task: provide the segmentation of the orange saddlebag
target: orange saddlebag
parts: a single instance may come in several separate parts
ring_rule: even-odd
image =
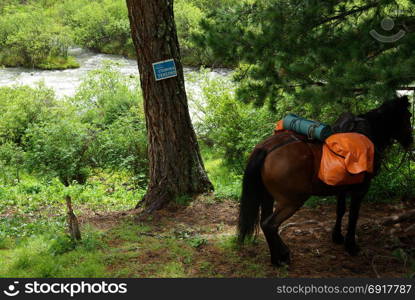
[[[283,120],[279,120],[276,124],[274,131],[274,133],[276,133],[280,131],[283,131],[284,129],[283,124]]]
[[[374,150],[374,144],[365,136],[358,133],[338,133],[331,136],[325,140],[323,147],[318,177],[327,184],[335,186],[360,183],[364,181],[365,172],[371,173],[373,172]]]

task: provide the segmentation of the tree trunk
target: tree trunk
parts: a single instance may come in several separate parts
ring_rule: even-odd
[[[173,0],[127,0],[127,4],[133,41],[136,49],[141,85],[143,92],[147,131],[149,147],[148,152],[150,168],[148,189],[143,201],[147,212],[151,212],[162,207],[171,200],[179,196],[191,196],[212,190],[213,188],[206,174],[196,137],[190,118],[184,83],[183,68],[181,62],[179,46],[173,12]],[[177,77],[156,81],[151,64],[168,59],[174,59],[177,70]]]

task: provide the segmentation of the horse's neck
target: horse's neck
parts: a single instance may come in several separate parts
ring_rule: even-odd
[[[381,155],[388,147],[392,145],[391,129],[387,126],[391,126],[388,121],[387,117],[379,115],[379,116],[368,118],[368,122],[369,122],[371,130],[371,139],[374,144],[376,152]]]
[[[380,126],[374,126],[372,130],[372,141],[374,145],[375,150],[374,161],[374,174],[378,174],[379,171],[384,157],[384,153],[387,148],[392,144],[392,139],[387,137],[384,135],[385,133],[384,129]]]

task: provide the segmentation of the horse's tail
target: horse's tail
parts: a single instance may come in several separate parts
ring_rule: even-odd
[[[254,232],[258,229],[259,221],[259,211],[262,199],[265,191],[265,187],[262,181],[261,170],[265,159],[267,155],[267,151],[263,149],[256,149],[251,155],[244,173],[242,190],[242,194],[240,200],[238,231],[238,239],[239,243],[243,243],[246,237],[252,236]]]

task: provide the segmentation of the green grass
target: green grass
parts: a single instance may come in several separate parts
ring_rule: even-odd
[[[42,61],[33,65],[28,65],[24,58],[18,55],[4,54],[0,53],[0,65],[7,67],[26,67],[31,68],[33,67],[45,70],[60,70],[78,68],[80,67],[79,63],[76,61],[75,57],[70,56],[66,57],[62,57],[50,56],[46,58]]]
[[[84,185],[74,185],[68,188],[62,185],[59,180],[55,179],[38,178],[27,174],[22,174],[19,182],[16,181],[0,184],[0,257],[0,277],[103,277],[107,276],[104,248],[105,238],[95,229],[83,226],[82,230],[83,236],[82,242],[78,244],[73,243],[66,235],[66,210],[63,196],[68,193],[72,196],[75,212],[78,216],[85,213],[100,214],[133,208],[145,191],[133,189],[128,182],[128,176],[121,173],[110,174],[103,172],[98,172]],[[128,235],[127,239],[132,240],[139,235],[132,236],[132,225],[120,233]]]
[[[74,243],[70,238],[63,234],[52,235],[48,234],[32,236],[24,239],[18,240],[14,246],[10,245],[0,250],[0,254],[2,257],[0,264],[0,277],[39,277],[44,278],[55,277],[103,277],[107,275],[105,267],[104,255],[101,249],[103,244],[99,237],[94,231],[85,231],[83,239],[81,243]]]
[[[275,269],[268,264],[269,256],[265,241],[252,239],[243,245],[237,245],[232,227],[222,223],[198,223],[204,216],[194,215],[191,220],[185,219],[178,220],[173,217],[151,218],[138,224],[134,215],[109,214],[113,212],[131,209],[144,194],[144,190],[135,189],[130,182],[128,175],[121,172],[109,173],[97,169],[95,175],[91,177],[85,185],[74,185],[68,188],[63,186],[57,179],[38,178],[25,173],[21,174],[19,182],[15,181],[0,184],[0,237],[0,277],[164,277],[172,278],[193,277],[286,277],[288,270],[283,268]],[[236,200],[240,193],[240,177],[227,171],[221,160],[208,157],[206,167],[216,190],[214,196],[206,196],[198,200],[208,205],[223,204],[230,199]],[[81,229],[83,240],[77,244],[66,235],[66,213],[63,198],[68,193],[72,196],[75,212],[79,216],[84,216]],[[311,198],[306,205],[314,207],[335,199]],[[175,200],[184,210],[189,204],[187,198]],[[88,218],[95,218],[93,223]]]
[[[36,65],[35,67],[45,70],[60,70],[78,68],[80,67],[80,64],[76,61],[75,57],[69,56],[65,58],[63,57],[49,57],[42,62]]]
[[[61,214],[64,210],[64,196],[69,193],[72,197],[75,208],[84,206],[93,211],[98,211],[102,212],[115,211],[133,208],[142,197],[146,191],[134,188],[133,184],[129,182],[129,178],[127,174],[117,173],[110,174],[103,172],[97,172],[95,176],[91,177],[85,185],[75,184],[69,187],[65,187],[58,179],[46,179],[24,174],[19,182],[0,185],[0,215],[9,211],[13,211],[13,215],[18,215],[23,214],[27,217],[32,215],[57,214]]]
[[[238,200],[240,196],[241,192],[241,186],[242,176],[235,174],[227,169],[223,164],[222,159],[213,157],[206,153],[205,167],[207,171],[209,178],[214,186],[215,190],[215,197],[218,199],[231,199]]]

